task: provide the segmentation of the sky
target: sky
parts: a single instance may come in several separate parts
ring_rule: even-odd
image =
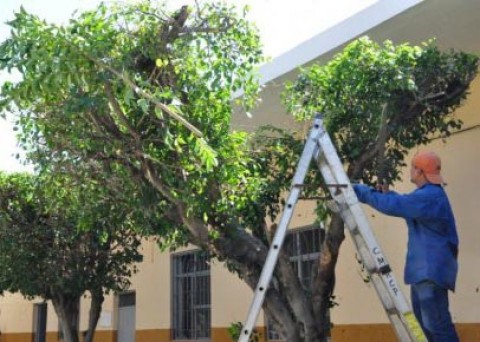
[[[333,1],[323,0],[226,0],[238,6],[249,5],[250,9],[249,19],[255,22],[260,32],[265,54],[270,57],[275,58],[330,27],[380,0],[337,0]],[[0,43],[9,37],[10,31],[5,22],[13,18],[13,13],[23,6],[27,11],[35,14],[49,22],[60,24],[66,23],[75,10],[81,11],[94,8],[100,1],[93,0],[0,0]],[[17,146],[15,134],[12,129],[12,117],[8,120],[0,120],[0,170],[10,172],[31,170],[31,167],[22,165],[13,155],[21,152]],[[177,8],[185,4],[194,4],[194,0],[167,0],[170,6]],[[15,76],[0,72],[0,85],[7,79],[15,81]],[[114,2],[119,0],[107,0],[106,2]]]

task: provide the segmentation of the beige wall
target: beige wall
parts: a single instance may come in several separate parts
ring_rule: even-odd
[[[3,334],[7,332],[21,332],[30,331],[32,327],[31,320],[29,322],[28,318],[31,318],[33,307],[30,303],[28,305],[26,302],[20,295],[5,293],[3,297],[0,297],[0,331]],[[28,319],[21,319],[24,317]]]
[[[154,241],[150,241],[144,244],[144,261],[139,268],[139,272],[134,278],[132,284],[132,289],[136,291],[136,323],[137,329],[168,329],[170,326],[170,309],[171,289],[170,256],[167,254],[161,254],[158,247]]]
[[[212,327],[227,327],[232,323],[238,321],[243,321],[249,309],[250,303],[253,298],[253,294],[249,287],[244,282],[240,281],[237,276],[229,272],[223,264],[218,262],[214,262],[211,269],[212,285],[211,283],[212,307]],[[258,324],[263,324],[263,317],[261,317]]]

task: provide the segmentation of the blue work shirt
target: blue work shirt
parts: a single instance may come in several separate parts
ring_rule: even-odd
[[[443,287],[454,291],[458,267],[457,259],[458,249],[458,239],[455,222],[448,198],[442,186],[428,183],[407,194],[399,194],[392,191],[383,193],[362,184],[358,184],[353,186],[358,197],[361,202],[368,204],[377,210],[387,215],[405,218],[408,228],[408,246],[404,276],[405,284],[414,284],[426,280],[430,280]]]

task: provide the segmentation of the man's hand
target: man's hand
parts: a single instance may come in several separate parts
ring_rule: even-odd
[[[389,187],[388,183],[377,183],[376,188],[376,190],[380,192],[385,193],[389,192]]]

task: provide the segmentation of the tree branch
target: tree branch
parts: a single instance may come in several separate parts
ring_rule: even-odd
[[[113,110],[113,111],[121,122],[126,128],[130,134],[137,142],[140,141],[140,137],[130,124],[128,120],[120,106],[113,92],[111,85],[109,81],[105,81],[104,88],[109,102]]]
[[[229,24],[222,27],[216,28],[198,26],[192,27],[186,27],[181,30],[180,29],[179,35],[185,35],[195,33],[220,33],[227,32],[233,25],[234,24]]]
[[[388,130],[388,118],[387,111],[388,103],[384,103],[382,107],[381,120],[379,131],[377,136],[376,143],[378,146],[377,159],[378,157],[377,170],[377,178],[379,183],[383,183],[386,179],[385,170],[385,146],[387,141],[389,137]]]
[[[165,197],[174,207],[182,221],[183,224],[187,227],[194,237],[196,241],[192,241],[199,246],[206,246],[208,243],[208,230],[204,223],[200,220],[193,217],[188,217],[185,205],[174,196],[169,189],[167,189],[158,177],[151,164],[148,160],[143,160],[142,165],[142,170],[145,177],[161,195]]]
[[[389,138],[390,138],[390,134],[388,128],[388,116],[386,112],[387,108],[387,102],[382,107],[382,117],[377,136],[372,146],[364,151],[354,162],[349,165],[347,173],[350,179],[356,179],[361,175],[365,165],[376,156],[384,155],[385,151],[385,145]]]
[[[200,130],[190,123],[184,118],[180,114],[176,113],[166,105],[160,102],[156,99],[150,94],[140,88],[124,73],[120,72],[98,59],[88,55],[84,54],[84,56],[96,64],[101,68],[109,71],[122,80],[129,87],[136,93],[140,96],[147,99],[155,104],[156,107],[164,112],[173,118],[178,121],[194,134],[198,137],[204,137]]]
[[[163,13],[168,19],[160,17],[160,16],[154,13],[145,11],[139,9],[135,9],[136,12],[149,16],[151,16],[155,18],[164,23],[168,23],[172,21],[172,18],[167,15],[168,14]]]
[[[105,116],[99,116],[96,110],[90,110],[86,111],[86,113],[89,117],[93,124],[98,127],[103,127],[104,130],[108,132],[115,138],[119,140],[121,140],[122,136],[121,132],[111,119],[111,117],[109,121]],[[102,132],[102,129],[98,130]]]

